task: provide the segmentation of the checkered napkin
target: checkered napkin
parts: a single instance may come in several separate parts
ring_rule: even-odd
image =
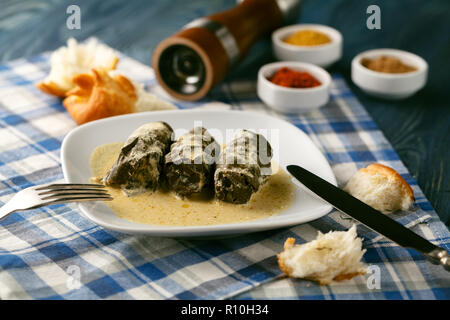
[[[358,232],[364,239],[364,262],[381,277],[379,282],[370,280],[371,273],[328,286],[321,286],[308,281],[287,279],[282,276],[275,259],[287,237],[295,237],[299,243],[315,239],[317,231],[346,230],[354,221],[335,211],[324,217],[307,224],[232,238],[213,240],[183,240],[127,235],[101,228],[81,216],[76,205],[68,204],[15,213],[0,222],[0,299],[197,299],[252,298],[277,299],[302,298],[306,299],[429,298],[449,298],[449,278],[447,273],[425,261],[417,252],[399,247],[359,225]],[[215,89],[209,98],[199,103],[174,102],[180,108],[229,108],[268,113],[287,119],[306,132],[327,157],[341,186],[359,168],[374,162],[380,162],[395,168],[415,190],[416,206],[411,212],[391,215],[397,220],[437,244],[449,249],[449,233],[399,159],[397,155],[373,121],[349,90],[340,76],[334,75],[332,87],[332,98],[327,106],[305,115],[286,116],[269,110],[255,97],[255,83],[224,83]],[[16,60],[0,66],[0,205],[6,202],[19,190],[34,185],[63,181],[59,157],[61,141],[75,125],[59,100],[38,91],[33,85],[46,76],[49,70],[49,53],[30,59]],[[157,95],[165,95],[156,83],[151,69],[123,55],[118,68],[135,80],[143,82]]]

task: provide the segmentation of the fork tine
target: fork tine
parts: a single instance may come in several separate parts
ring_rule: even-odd
[[[80,193],[80,194],[93,192],[94,193],[107,193],[107,189],[95,188],[77,188],[71,189],[59,188],[57,189],[53,189],[46,191],[39,192],[38,195],[42,196],[43,195],[59,193]]]
[[[74,189],[72,188],[84,189],[88,188],[93,189],[91,188],[100,189],[105,188],[105,186],[100,184],[48,184],[50,185],[41,186],[35,189],[36,190],[40,191],[41,190],[45,190],[64,189]]]
[[[104,192],[59,192],[61,193],[56,193],[43,197],[41,197],[42,200],[46,200],[55,199],[55,200],[60,199],[69,199],[87,197],[89,197],[111,198],[111,197],[108,193]]]
[[[107,197],[101,196],[103,197],[97,196],[84,196],[82,197],[62,198],[47,202],[45,205],[49,205],[61,203],[71,202],[75,202],[94,201],[110,201],[114,199],[111,197]]]

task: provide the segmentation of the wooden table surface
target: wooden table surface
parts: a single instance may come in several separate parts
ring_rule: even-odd
[[[380,127],[424,192],[443,221],[450,226],[450,174],[449,170],[450,152],[450,90],[449,85],[450,31],[450,0],[400,0],[394,1],[354,0],[302,0],[301,15],[299,21],[326,24],[336,28],[342,32],[344,39],[344,57],[329,71],[343,74],[353,91]],[[152,51],[159,42],[193,19],[232,7],[237,2],[233,0],[127,0],[82,0],[36,0],[2,0],[0,6],[0,62],[23,57],[31,57],[44,51],[53,50],[64,44],[69,37],[75,37],[79,40],[94,36],[116,49],[142,62],[149,64]],[[430,65],[427,87],[413,97],[400,101],[384,101],[367,96],[352,84],[350,77],[350,60],[358,53],[368,49],[384,47],[397,48],[413,52],[423,57]],[[233,73],[232,78],[256,78],[256,71],[261,64],[273,60],[269,39],[263,39],[256,47],[242,66]],[[381,9],[381,30],[368,30],[366,26],[366,7],[376,3]],[[66,8],[73,3],[81,7],[81,30],[69,30],[66,26]]]

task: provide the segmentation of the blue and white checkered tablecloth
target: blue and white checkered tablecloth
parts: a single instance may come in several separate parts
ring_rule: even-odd
[[[419,253],[397,246],[359,224],[357,233],[364,238],[364,246],[367,250],[363,260],[373,272],[327,286],[320,286],[310,281],[283,278],[274,256],[280,252],[286,237],[295,237],[299,243],[315,239],[317,231],[346,230],[354,221],[335,211],[324,217],[307,224],[232,238],[213,240],[184,240],[127,235],[101,228],[81,216],[76,205],[68,204],[15,213],[0,222],[0,299],[226,299],[450,299],[450,273],[425,261]],[[449,250],[449,231],[439,218],[384,136],[339,75],[333,75],[332,100],[327,106],[304,115],[287,116],[270,111],[255,97],[255,83],[224,83],[214,90],[211,97],[199,103],[174,102],[181,108],[229,108],[270,113],[287,119],[306,132],[327,157],[341,186],[358,169],[374,162],[380,162],[395,168],[414,189],[417,204],[411,212],[392,214],[398,221],[435,243]],[[17,191],[30,186],[63,180],[59,156],[61,141],[75,124],[58,99],[42,93],[34,87],[35,83],[45,77],[49,70],[49,53],[30,59],[15,60],[0,66],[0,205],[8,201]],[[132,78],[145,83],[155,94],[167,97],[157,85],[151,69],[122,55],[119,69]],[[373,280],[376,275],[380,276],[380,283]]]

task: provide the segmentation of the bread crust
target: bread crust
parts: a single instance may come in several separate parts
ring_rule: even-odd
[[[66,95],[66,91],[60,88],[58,85],[51,81],[45,82],[47,81],[40,81],[42,82],[38,82],[35,86],[43,92],[60,98],[64,98]]]
[[[73,80],[76,87],[69,91],[66,97],[62,103],[74,119],[78,124],[82,124],[91,121],[107,117],[130,113],[134,112],[134,106],[137,100],[137,96],[135,88],[131,81],[127,78],[121,75],[116,75],[112,78],[106,69],[92,69],[91,73],[77,75]]]
[[[281,256],[282,252],[278,254],[277,253],[277,258],[278,264],[282,272],[284,273],[289,277],[291,277],[292,270],[284,263],[284,261]],[[291,237],[290,237],[288,238],[287,238],[284,244],[284,250],[287,250],[293,247],[295,243],[295,239]]]
[[[390,177],[392,179],[397,181],[401,185],[405,195],[413,202],[414,200],[414,194],[412,189],[408,183],[403,179],[399,173],[390,167],[384,165],[382,164],[377,163],[369,165],[365,168],[360,169],[361,172],[364,172],[370,174],[379,174]]]

